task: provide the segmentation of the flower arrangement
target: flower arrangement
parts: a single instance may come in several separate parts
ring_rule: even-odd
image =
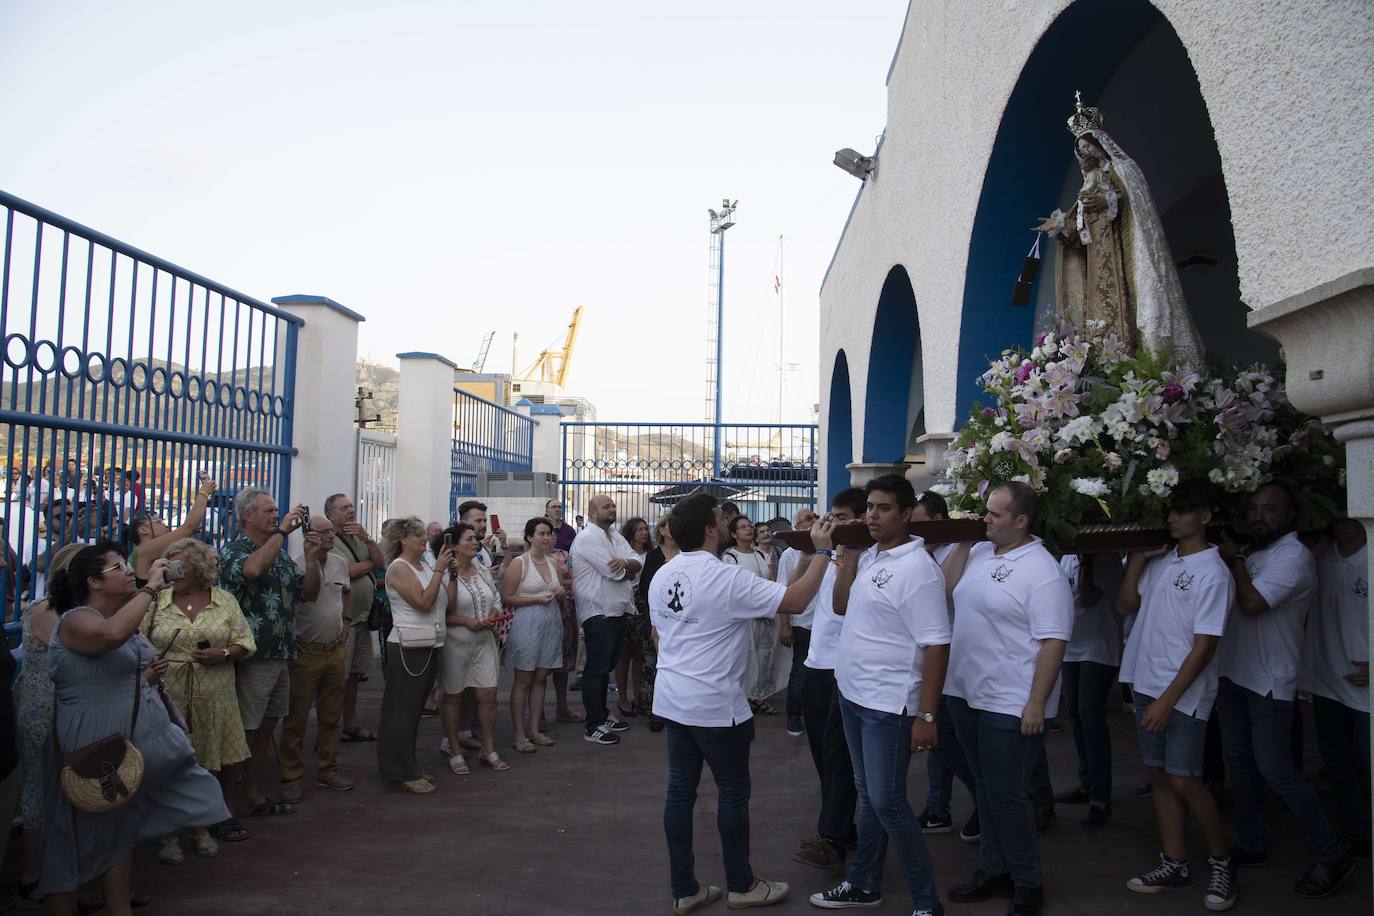
[[[1244,494],[1273,479],[1288,483],[1298,497],[1299,529],[1319,528],[1329,522],[1344,484],[1343,450],[1321,423],[1291,407],[1278,375],[1263,366],[1251,366],[1225,378],[1204,375],[1176,363],[1168,354],[1143,350],[1134,355],[1098,321],[1081,328],[1066,322],[1050,332],[1036,334],[1033,350],[1006,350],[979,379],[992,405],[977,404],[946,456],[947,470],[938,490],[949,497],[953,508],[967,512],[983,512],[987,492],[995,483],[1022,480],[1042,494],[1041,533],[1053,544],[1070,544],[1084,522],[1134,523],[1146,528],[1163,526],[1173,488],[1184,479],[1207,477],[1227,494]],[[1227,505],[1233,523],[1242,521],[1238,497]]]

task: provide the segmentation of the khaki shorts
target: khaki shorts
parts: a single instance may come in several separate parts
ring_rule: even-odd
[[[349,676],[360,677],[369,675],[376,650],[376,642],[365,618],[361,623],[352,623],[348,646],[347,672]]]
[[[236,664],[236,680],[237,696],[244,730],[252,732],[259,728],[265,719],[280,719],[285,717],[289,710],[289,662],[281,659],[261,659],[251,657]]]

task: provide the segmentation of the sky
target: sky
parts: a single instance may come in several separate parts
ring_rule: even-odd
[[[592,400],[602,421],[700,421],[704,411],[709,239],[707,209],[737,198],[737,225],[726,233],[724,419],[733,422],[810,422],[818,393],[818,292],[860,183],[830,163],[841,146],[871,154],[886,119],[885,77],[901,30],[907,1],[707,0],[673,6],[616,0],[413,2],[11,2],[0,2],[0,188],[260,299],[298,293],[325,295],[366,316],[358,356],[395,367],[399,351],[432,351],[470,367],[487,332],[496,333],[485,371],[511,372],[513,333],[521,370],[560,338],[576,305],[586,306],[568,377],[568,393]],[[781,236],[783,296],[774,292]]]

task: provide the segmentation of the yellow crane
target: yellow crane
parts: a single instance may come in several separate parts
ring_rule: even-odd
[[[565,333],[561,339],[562,346],[555,344],[543,350],[534,363],[520,375],[520,379],[536,380],[554,383],[564,387],[582,314],[583,306],[577,306]]]

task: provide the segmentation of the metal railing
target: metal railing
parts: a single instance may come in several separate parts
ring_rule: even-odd
[[[246,487],[265,487],[284,503],[290,487],[295,362],[300,318],[2,191],[3,265],[0,271],[0,448],[7,462],[2,523],[11,561],[0,577],[6,619],[15,619],[23,602],[45,593],[48,558],[66,542],[124,538],[125,525],[154,514],[174,528],[187,519],[202,478],[217,484],[199,533],[218,542],[232,535],[232,495]]]
[[[817,496],[817,426],[806,424],[612,423],[569,421],[561,423],[563,460],[561,492],[567,518],[585,512],[589,497],[602,492],[613,496],[621,520],[636,516],[654,521],[685,496],[703,489],[723,501],[732,501],[755,522],[782,517],[788,519],[802,506],[813,507]]]
[[[357,433],[356,506],[357,521],[375,538],[380,538],[382,522],[395,515],[396,435],[360,428]]]
[[[450,509],[455,518],[458,503],[477,494],[477,480],[480,473],[529,472],[532,468],[534,421],[524,414],[454,387]]]

